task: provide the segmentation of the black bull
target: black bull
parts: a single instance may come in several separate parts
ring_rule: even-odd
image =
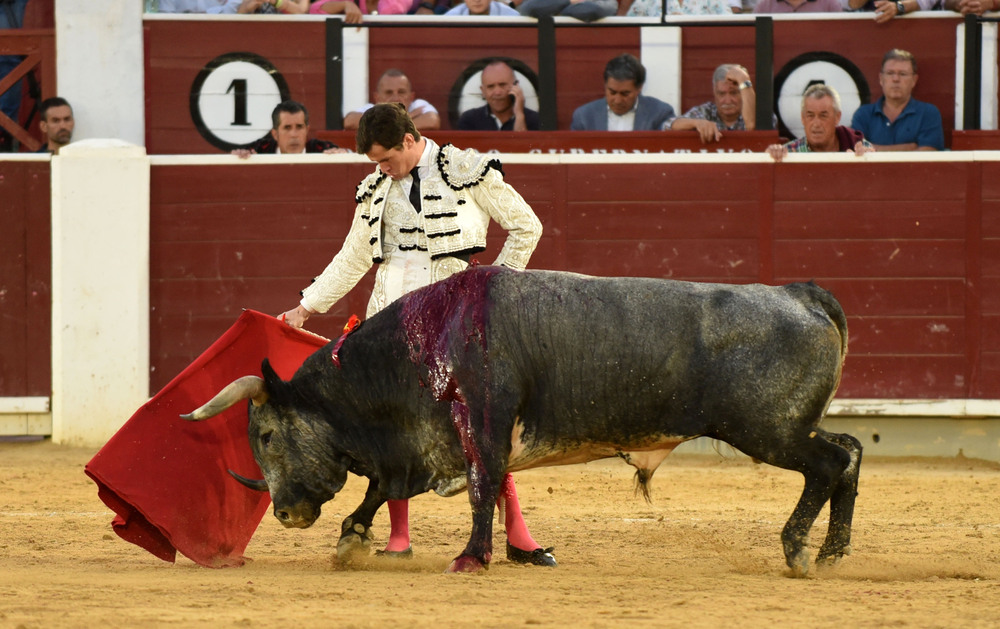
[[[373,516],[386,500],[407,498],[431,490],[447,497],[467,488],[474,518],[470,540],[450,568],[456,571],[476,570],[491,559],[494,504],[505,472],[619,456],[637,468],[643,486],[668,453],[683,441],[702,436],[725,441],[754,459],[804,474],[804,490],[781,535],[787,564],[797,576],[808,572],[807,534],[826,501],[830,501],[830,524],[816,561],[830,563],[848,553],[862,447],[854,437],[822,431],[819,424],[839,384],[847,343],[846,316],[832,295],[811,283],[782,286],[711,284],[640,278],[598,278],[560,272],[511,270],[480,266],[406,295],[364,323],[335,350],[332,343],[309,357],[289,382],[281,381],[264,361],[264,379],[251,376],[236,381],[186,419],[205,419],[249,397],[249,439],[265,480],[242,482],[271,492],[276,517],[287,526],[308,527],[345,483],[348,471],[371,480],[363,503],[345,520],[338,555],[367,547]]]

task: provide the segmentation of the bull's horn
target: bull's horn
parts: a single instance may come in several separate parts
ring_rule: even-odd
[[[246,487],[258,491],[267,492],[269,489],[265,479],[257,480],[249,479],[231,470],[227,470],[229,474]]]
[[[236,380],[228,385],[207,403],[189,414],[182,414],[181,418],[190,421],[200,421],[214,416],[224,411],[240,401],[246,399],[251,399],[255,406],[260,406],[267,401],[267,393],[264,387],[264,380],[257,376],[245,376]]]

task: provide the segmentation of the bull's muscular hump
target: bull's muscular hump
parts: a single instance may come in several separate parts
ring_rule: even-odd
[[[725,441],[754,458],[805,475],[805,490],[782,533],[783,550],[794,575],[808,572],[807,534],[824,503],[831,502],[831,523],[818,560],[832,562],[848,552],[861,449],[856,439],[823,431],[818,425],[838,386],[847,346],[846,317],[831,294],[810,283],[784,286],[706,284],[643,278],[597,278],[568,273],[474,267],[400,298],[345,339],[339,351],[340,368],[331,363],[329,347],[310,357],[287,384],[265,369],[266,403],[250,406],[250,437],[280,518],[308,525],[340,487],[348,470],[372,479],[368,494],[345,528],[345,537],[367,531],[376,510],[386,499],[405,498],[431,489],[446,496],[468,487],[473,508],[473,528],[469,544],[451,567],[455,570],[475,569],[488,563],[492,548],[492,514],[500,482],[507,471],[620,456],[635,467],[643,488],[663,458],[679,443],[702,435]]]

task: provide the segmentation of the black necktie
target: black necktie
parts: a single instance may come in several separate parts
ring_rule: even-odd
[[[409,194],[409,201],[417,213],[420,213],[421,209],[420,190],[420,183],[418,171],[416,167],[410,172],[412,178],[412,182]]]

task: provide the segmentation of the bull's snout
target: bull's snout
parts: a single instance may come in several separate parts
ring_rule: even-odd
[[[299,504],[294,507],[281,507],[275,506],[274,511],[275,517],[287,528],[306,528],[310,526],[315,522],[319,515],[319,511],[308,506]]]

